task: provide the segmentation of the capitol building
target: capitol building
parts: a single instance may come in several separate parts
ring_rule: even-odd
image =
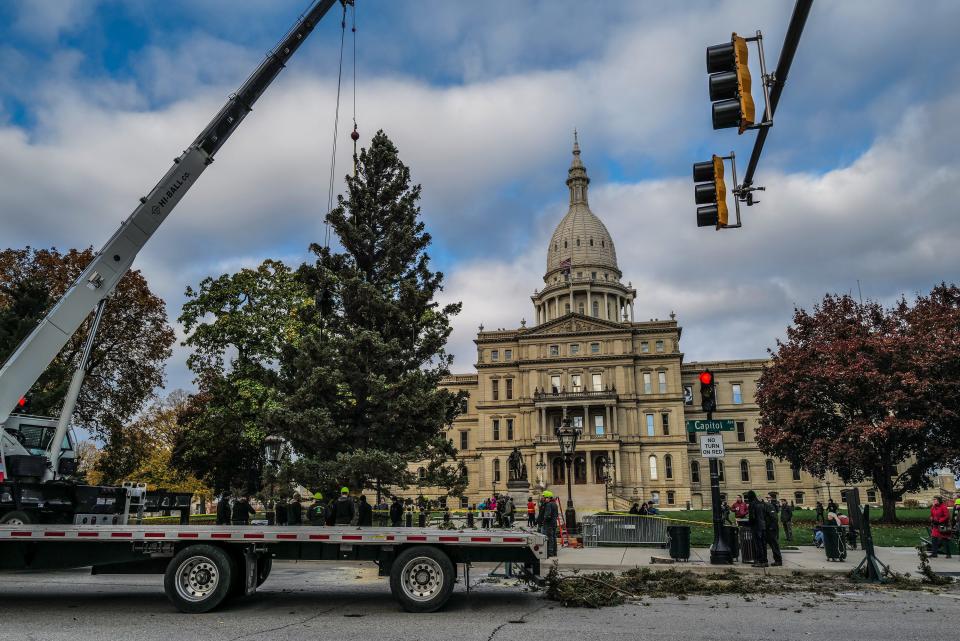
[[[715,373],[718,406],[713,418],[734,420],[735,432],[724,432],[725,457],[721,462],[721,495],[730,500],[749,489],[771,493],[808,508],[831,497],[839,503],[844,485],[836,478],[819,479],[759,452],[754,439],[759,413],[755,400],[756,385],[766,360],[687,361],[681,347],[682,328],[672,312],[667,320],[638,321],[635,317],[636,291],[623,277],[613,237],[589,204],[589,179],[576,139],[568,175],[569,207],[548,242],[543,283],[531,295],[534,323],[511,329],[477,333],[476,373],[451,375],[442,383],[448,390],[468,393],[467,403],[448,433],[467,472],[468,486],[461,505],[474,504],[493,493],[507,491],[509,455],[517,447],[528,471],[531,496],[548,489],[566,501],[566,469],[554,432],[565,416],[582,431],[572,465],[573,497],[578,509],[628,509],[633,502],[652,501],[662,508],[706,508],[710,506],[709,462],[701,457],[697,435],[686,433],[685,420],[700,418],[698,373],[708,368]],[[953,490],[950,475],[933,480],[938,487],[917,497],[922,502],[939,489]],[[867,484],[862,484],[861,500],[877,503],[880,496]],[[439,498],[443,493],[427,487],[411,489],[410,493]]]

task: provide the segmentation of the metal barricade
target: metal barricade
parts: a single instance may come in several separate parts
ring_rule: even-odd
[[[634,515],[614,515],[601,514],[583,517],[582,522],[583,546],[588,547],[613,546],[664,546],[667,541],[667,530],[668,520],[652,516]]]

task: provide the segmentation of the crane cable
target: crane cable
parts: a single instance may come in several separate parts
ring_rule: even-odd
[[[356,98],[357,94],[357,44],[356,11],[355,0],[353,1],[351,10],[353,50],[353,130],[351,133],[351,138],[353,142],[353,152],[354,178],[358,174],[358,168],[357,143],[360,136],[357,126],[357,102]]]
[[[343,13],[341,21],[341,37],[338,66],[338,75],[332,145],[330,163],[327,204],[325,220],[324,248],[329,248],[330,236],[330,226],[328,218],[333,206],[336,159],[337,139],[339,119],[339,113],[342,79],[342,68],[346,26],[347,2],[343,2]]]

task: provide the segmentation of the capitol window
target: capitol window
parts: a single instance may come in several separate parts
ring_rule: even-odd
[[[580,374],[572,374],[571,377],[571,387],[573,392],[578,392],[582,391],[582,387],[581,376]]]
[[[506,419],[507,423],[507,440],[513,441],[514,437],[514,420],[510,418]]]
[[[599,305],[598,301],[593,301],[592,306],[592,313],[593,317],[599,317]]]
[[[550,356],[560,356],[560,346],[558,345],[551,345],[550,348]]]
[[[600,353],[600,344],[596,342],[590,344],[590,349],[591,353],[597,354]]]
[[[656,352],[659,353],[663,353],[664,351],[664,341],[662,340],[657,340],[656,343]]]
[[[571,355],[575,355],[579,353],[579,344],[575,343],[569,345],[569,352]]]
[[[594,245],[594,242],[592,238],[590,238],[589,241],[589,245],[592,246]]]
[[[659,393],[663,394],[667,393],[666,373],[661,370],[658,374],[658,385]]]
[[[552,394],[558,394],[560,390],[560,375],[552,375],[551,380]]]
[[[499,360],[499,350],[491,350],[490,354],[491,356],[491,362],[498,362]]]
[[[645,341],[641,341],[641,353],[649,353],[649,342]]]
[[[657,460],[656,456],[652,455],[648,458],[649,468],[649,476],[650,480],[658,480],[658,473]]]
[[[505,349],[504,352],[504,360],[507,361],[511,361],[512,359],[512,349]]]
[[[655,435],[654,418],[654,414],[646,414],[646,418],[647,436],[653,437]]]
[[[602,388],[602,373],[592,373],[592,389],[595,391],[600,391]]]
[[[577,247],[579,247],[581,245],[579,237],[578,239],[577,237],[576,242]]]
[[[651,374],[648,372],[643,372],[643,394],[652,394]]]
[[[742,399],[741,384],[732,384],[732,395],[734,404],[742,404]]]
[[[597,272],[591,272],[591,278],[592,280],[596,280],[597,278]]]

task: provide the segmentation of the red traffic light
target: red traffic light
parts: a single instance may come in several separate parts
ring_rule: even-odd
[[[22,409],[23,408],[27,405],[27,400],[25,397],[21,397],[17,403],[17,407]]]
[[[711,385],[713,382],[713,373],[706,371],[699,374],[699,378],[700,382],[704,385]]]

